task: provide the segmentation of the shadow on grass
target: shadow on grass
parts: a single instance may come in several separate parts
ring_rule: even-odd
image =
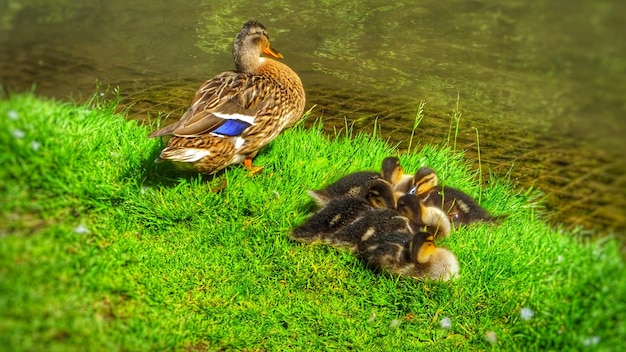
[[[145,186],[154,187],[174,187],[180,183],[181,179],[190,182],[199,178],[202,183],[206,183],[213,188],[220,186],[220,183],[225,182],[223,175],[223,170],[214,175],[205,175],[192,171],[181,170],[175,167],[172,163],[165,161],[157,161],[162,150],[165,146],[165,140],[160,143],[156,144],[147,157],[142,160],[141,165],[140,179]],[[138,176],[136,170],[128,170],[125,176],[130,178]]]
[[[212,175],[205,175],[192,170],[182,170],[177,168],[173,163],[166,161],[157,161],[162,150],[166,146],[167,140],[161,138],[161,142],[155,145],[148,156],[142,160],[140,175],[144,185],[151,187],[173,187],[179,184],[182,178],[188,182],[199,179],[201,183],[205,183],[210,187],[212,191],[217,193],[227,187],[225,173],[229,170],[244,167],[241,165],[232,165]],[[271,153],[272,147],[271,143],[261,150],[259,154],[267,154]],[[130,170],[124,174],[127,177],[136,177],[137,173],[133,170]],[[306,209],[310,210],[310,206]],[[261,172],[260,176],[264,175]]]

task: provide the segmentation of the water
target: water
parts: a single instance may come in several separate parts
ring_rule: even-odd
[[[547,192],[546,205],[557,221],[624,236],[626,228],[626,164],[624,159],[626,126],[626,42],[624,26],[626,3],[618,1],[450,1],[396,1],[317,1],[286,3],[282,1],[205,1],[205,5],[183,0],[163,2],[109,0],[80,4],[67,0],[57,0],[35,5],[32,1],[0,1],[0,83],[10,90],[28,90],[36,82],[36,93],[61,99],[85,100],[97,87],[117,86],[135,118],[149,118],[161,113],[177,118],[201,82],[218,72],[233,68],[230,47],[234,36],[245,20],[256,18],[268,28],[274,47],[285,55],[285,62],[300,74],[307,90],[308,105],[317,104],[315,116],[323,116],[327,129],[344,126],[346,119],[358,129],[371,130],[376,118],[384,136],[406,145],[419,101],[426,100],[425,117],[416,133],[422,142],[440,142],[447,139],[454,109],[462,111],[456,148],[467,150],[468,161],[478,160],[477,131],[484,170],[507,177],[521,187],[535,186]]]

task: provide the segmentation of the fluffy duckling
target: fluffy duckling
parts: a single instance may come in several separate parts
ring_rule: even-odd
[[[337,247],[347,247],[353,252],[358,252],[358,248],[367,242],[372,241],[376,242],[378,237],[390,232],[403,233],[409,236],[419,232],[419,226],[412,222],[411,220],[392,209],[387,208],[383,209],[378,208],[367,211],[358,219],[344,227],[340,228],[337,232],[323,239],[324,242]]]
[[[413,182],[413,188],[408,192],[415,194],[421,203],[429,207],[439,207],[447,214],[453,225],[464,224],[468,224],[479,221],[493,221],[503,218],[492,216],[488,211],[483,208],[472,198],[460,190],[450,187],[443,187],[438,184],[438,179],[434,170],[426,167],[421,167],[415,174]]]
[[[403,169],[398,158],[396,157],[388,157],[383,160],[381,172],[381,178],[382,178],[391,184],[396,198],[400,197],[409,191],[412,185],[413,177],[412,175],[405,174]]]
[[[403,168],[400,163],[399,159],[396,157],[388,157],[383,160],[381,171],[381,177],[388,182],[395,188],[398,184],[405,182],[408,180],[412,180],[412,176],[405,174]]]
[[[411,237],[401,233],[392,232],[381,236],[376,237],[376,241],[371,240],[363,243],[359,250],[360,256],[371,266],[376,269],[414,278],[424,278],[445,281],[458,277],[459,265],[457,258],[447,249],[434,247],[434,235],[426,232],[419,232]]]
[[[386,157],[383,161],[380,173],[372,171],[361,171],[352,173],[345,176],[333,183],[320,190],[309,190],[307,192],[313,199],[318,206],[323,206],[334,199],[346,196],[350,196],[364,198],[368,191],[368,183],[373,180],[382,179],[392,184],[402,177],[403,173],[399,161],[396,157]]]
[[[291,234],[294,239],[306,242],[316,242],[329,237],[340,229],[354,222],[359,219],[367,212],[375,208],[395,208],[395,200],[389,184],[385,181],[381,179],[375,179],[367,182],[366,187],[367,192],[363,198],[359,197],[345,196],[333,199],[328,202],[319,210],[310,217],[302,224],[294,229]]]
[[[451,224],[447,215],[437,206],[428,206],[419,201],[417,197],[411,194],[406,194],[397,199],[397,211],[402,215],[419,225],[426,227],[428,231],[434,234],[436,238],[444,238],[449,236],[451,229]]]
[[[380,174],[372,171],[360,171],[345,176],[324,188],[319,190],[310,190],[306,192],[315,202],[320,207],[324,206],[330,202],[331,200],[347,196],[363,198],[369,193],[368,184],[373,181],[380,179]]]

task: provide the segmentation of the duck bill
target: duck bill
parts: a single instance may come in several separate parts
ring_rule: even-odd
[[[277,51],[272,48],[268,46],[263,51],[264,54],[271,56],[275,58],[282,59],[283,57],[283,55]]]

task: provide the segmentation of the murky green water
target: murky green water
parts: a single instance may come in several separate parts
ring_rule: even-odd
[[[344,126],[344,117],[361,129],[370,129],[376,117],[384,135],[394,141],[407,141],[419,100],[426,100],[425,117],[417,134],[423,142],[440,142],[448,135],[452,113],[458,107],[463,113],[456,147],[467,150],[469,160],[477,160],[476,132],[478,128],[483,165],[498,175],[510,175],[513,182],[521,186],[534,185],[548,192],[546,203],[558,221],[624,235],[626,231],[626,115],[626,1],[419,1],[310,1],[240,1],[180,1],[161,2],[108,0],[79,5],[72,1],[3,0],[0,4],[0,83],[9,89],[24,90],[36,81],[38,94],[66,99],[88,97],[99,84],[118,86],[134,117],[143,118],[163,112],[177,118],[200,83],[216,73],[233,67],[230,51],[231,40],[246,19],[256,18],[267,26],[274,46],[286,56],[284,61],[300,74],[307,90],[308,105],[317,104],[316,113],[323,116],[329,129]]]

